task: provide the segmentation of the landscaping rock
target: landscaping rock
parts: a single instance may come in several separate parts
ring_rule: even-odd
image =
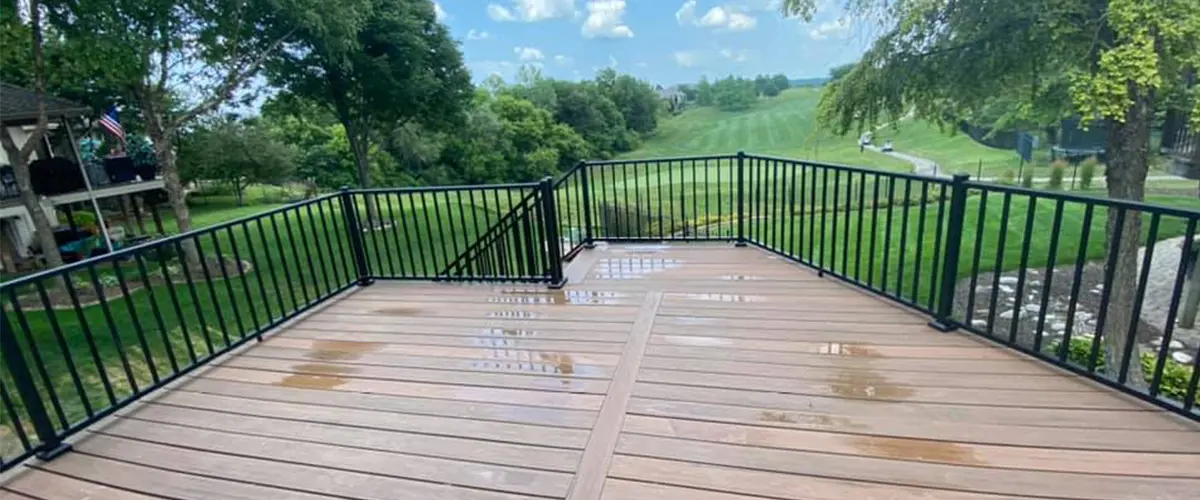
[[[1194,358],[1193,356],[1187,353],[1180,351],[1178,351],[1171,354],[1172,359],[1179,363],[1185,364],[1189,364],[1193,362]]]

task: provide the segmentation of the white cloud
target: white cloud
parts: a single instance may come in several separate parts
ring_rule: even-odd
[[[588,12],[587,17],[581,28],[581,34],[586,38],[632,38],[634,34],[630,27],[623,22],[626,6],[625,0],[594,0],[588,2],[586,7]]]
[[[554,19],[575,17],[577,13],[574,0],[510,0],[511,7],[507,7],[494,3],[487,5],[487,12],[490,18],[499,22],[513,21],[530,22],[536,22]]]
[[[502,6],[494,4],[489,4],[487,7],[487,15],[493,20],[499,22],[512,21],[516,20],[515,16],[506,8]]]
[[[635,63],[635,66],[639,68],[644,68],[648,67],[648,64],[647,63],[643,61],[638,61],[640,62]]]
[[[696,0],[686,0],[675,15],[678,24],[683,25],[694,24],[696,20],[695,13],[697,2]]]
[[[486,31],[478,31],[474,29],[470,29],[466,36],[466,40],[470,41],[479,40],[486,40],[491,38],[491,34]]]
[[[566,66],[572,64],[574,60],[570,57],[562,54],[554,55],[554,61],[560,65]]]
[[[677,64],[682,67],[695,67],[701,63],[702,57],[698,51],[676,51],[673,55]]]
[[[815,40],[825,40],[831,38],[840,38],[849,32],[850,28],[850,24],[848,20],[843,18],[832,21],[822,22],[817,26],[809,30],[809,37]]]
[[[528,47],[514,47],[514,53],[518,56],[518,60],[523,61],[540,61],[544,59],[544,55],[542,51],[536,48]]]
[[[757,18],[741,13],[734,12],[729,14],[729,21],[726,27],[731,31],[744,31],[754,29],[757,24]]]
[[[439,2],[433,2],[434,7],[436,20],[440,22],[444,22],[449,19],[449,15]]]
[[[734,50],[734,49],[723,48],[718,51],[719,56],[734,62],[746,62],[753,54],[749,51],[741,49]]]
[[[750,7],[742,6],[714,6],[697,19],[696,12],[697,4],[696,0],[687,0],[675,14],[677,22],[681,25],[692,25],[722,31],[736,32],[754,29],[757,25],[757,18],[743,12],[742,11]]]
[[[517,67],[515,64],[509,61],[481,61],[470,64],[473,73],[478,79],[481,75],[484,78],[490,75],[497,75],[504,79],[511,79],[515,74]]]
[[[618,66],[618,62],[613,55],[610,54],[608,60],[609,58],[609,67],[613,68],[617,68]]]

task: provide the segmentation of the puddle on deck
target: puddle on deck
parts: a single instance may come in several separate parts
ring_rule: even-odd
[[[502,290],[500,296],[488,297],[486,302],[506,304],[534,304],[557,305],[606,305],[619,303],[618,297],[625,295],[615,292],[608,292],[581,290],[561,290],[536,291],[522,290]]]
[[[981,465],[984,463],[976,457],[973,450],[969,446],[951,442],[897,438],[892,438],[868,436],[852,436],[847,439],[852,446],[859,450],[862,454],[894,459],[934,462],[962,465]]]
[[[328,390],[344,385],[349,380],[344,376],[359,372],[358,368],[346,366],[316,363],[302,363],[291,366],[292,370],[298,372],[286,376],[273,385],[295,388]]]
[[[650,274],[679,268],[683,265],[683,261],[677,259],[661,258],[608,258],[599,260],[591,271],[593,278],[607,280],[643,279]]]
[[[723,294],[721,293],[690,293],[686,294],[682,294],[681,299],[690,300],[724,302],[737,303],[764,302],[768,300],[765,296],[757,295]]]
[[[362,355],[378,351],[384,347],[384,343],[326,340],[312,340],[313,348],[304,354],[310,359],[321,361],[342,361],[359,359]]]

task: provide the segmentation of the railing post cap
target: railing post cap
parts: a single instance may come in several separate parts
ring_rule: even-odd
[[[577,163],[578,166],[585,166],[589,163],[588,160],[579,160]]]
[[[345,192],[350,191],[351,187],[348,185],[342,185],[339,189],[339,191]]]
[[[957,173],[952,175],[952,181],[956,183],[966,182],[970,179],[970,175],[966,173]]]
[[[746,154],[745,150],[738,150],[736,154],[740,157],[745,157],[746,155]]]

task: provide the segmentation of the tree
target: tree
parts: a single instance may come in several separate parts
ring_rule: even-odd
[[[697,100],[698,94],[697,86],[690,84],[682,84],[677,87],[684,94],[686,102],[692,102]]]
[[[558,105],[553,114],[556,120],[567,125],[582,137],[591,146],[588,156],[606,158],[614,153],[632,150],[635,140],[628,131],[622,114],[613,101],[604,95],[596,85],[588,82],[553,81]]]
[[[754,105],[757,99],[757,93],[754,81],[737,77],[730,76],[717,82],[713,87],[714,100],[719,109],[727,111],[740,111],[748,109]]]
[[[179,159],[181,172],[185,177],[222,181],[233,189],[239,205],[244,205],[244,190],[251,184],[277,184],[289,179],[294,172],[298,154],[295,147],[281,142],[260,122],[222,121],[211,127],[193,132],[192,136],[180,149]]]
[[[640,134],[647,134],[653,131],[657,126],[657,115],[661,105],[661,100],[658,94],[650,83],[639,80],[629,74],[618,74],[613,68],[605,68],[598,73],[596,80],[598,86],[604,95],[612,101],[620,111],[627,127],[631,130]]]
[[[1110,197],[1141,201],[1149,163],[1149,132],[1159,91],[1166,82],[1179,81],[1186,69],[1200,67],[1200,12],[1194,0],[1065,0],[1049,3],[1038,0],[933,2],[852,1],[846,3],[853,14],[883,13],[888,30],[873,43],[858,64],[827,86],[820,105],[820,120],[842,133],[868,127],[885,117],[893,120],[912,110],[918,117],[945,124],[984,107],[991,98],[1009,98],[1021,104],[1010,111],[1017,119],[1029,116],[1042,95],[1055,87],[1041,82],[1042,75],[1066,75],[1072,112],[1087,119],[1107,122],[1107,189]],[[1116,210],[1109,210],[1106,235],[1109,252],[1115,252],[1110,302],[1103,334],[1109,371],[1127,365],[1135,375],[1139,366],[1136,341],[1133,355],[1121,360],[1133,321],[1134,287],[1124,285],[1136,282],[1142,217],[1136,212],[1128,212],[1118,228]],[[816,6],[814,0],[784,0],[783,13],[811,19]],[[1200,116],[1200,103],[1195,103],[1193,116]],[[1128,379],[1140,385],[1140,375]]]
[[[696,99],[699,106],[712,106],[714,102],[713,88],[706,76],[702,76],[696,88],[697,95]]]
[[[771,77],[772,82],[778,91],[781,92],[790,88],[790,81],[786,75],[781,73],[782,74],[777,74]]]
[[[848,63],[836,66],[835,66],[829,70],[829,82],[831,83],[840,80],[851,72],[857,63]]]
[[[504,94],[494,97],[485,94],[476,98],[475,106],[468,112],[464,128],[447,140],[439,162],[450,170],[444,176],[458,182],[474,183],[530,181],[561,172],[587,156],[589,147],[582,137],[565,124],[556,122],[550,112],[516,96]]]
[[[176,134],[242,93],[243,101],[253,98],[253,92],[246,93],[250,80],[258,75],[265,61],[291,43],[300,26],[332,32],[348,18],[336,11],[340,3],[330,5],[314,0],[53,0],[48,5],[56,32],[69,39],[86,41],[91,50],[103,57],[106,64],[116,65],[122,70],[114,75],[130,100],[136,104],[154,147],[169,200],[182,233],[191,230],[191,221],[177,161]],[[190,266],[199,266],[199,254],[191,241],[184,242],[185,258]],[[279,31],[266,28],[280,25],[288,27]]]
[[[297,31],[294,50],[277,53],[269,66],[271,80],[297,95],[321,104],[331,111],[343,128],[354,157],[359,186],[372,186],[371,150],[380,130],[392,130],[412,122],[433,130],[447,129],[462,122],[463,112],[472,95],[470,76],[463,64],[461,52],[445,26],[437,21],[431,0],[361,0],[354,5],[353,18],[359,20],[348,33],[305,29]],[[276,31],[287,29],[283,24]]]
[[[63,265],[63,260],[53,233],[48,216],[42,208],[40,201],[32,186],[29,164],[36,146],[41,142],[48,127],[45,97],[46,91],[46,73],[43,49],[43,33],[41,4],[39,0],[29,0],[29,28],[32,69],[38,111],[35,127],[27,136],[22,146],[18,150],[7,126],[0,129],[0,141],[13,168],[14,175],[18,188],[20,201],[34,222],[36,238],[49,268],[54,268]]]

